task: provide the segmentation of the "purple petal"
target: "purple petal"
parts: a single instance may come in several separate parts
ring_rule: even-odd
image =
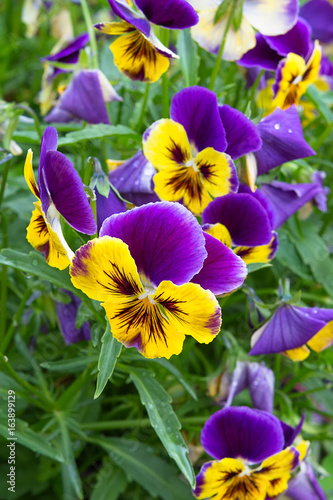
[[[82,70],[74,75],[72,80],[61,97],[60,100],[59,106],[80,119],[88,122],[94,124],[102,123],[106,124],[110,124],[110,122],[103,96],[103,94],[97,70]]]
[[[263,145],[261,149],[254,153],[256,157],[259,175],[266,173],[273,168],[281,165],[286,162],[305,157],[315,155],[315,152],[304,139],[301,122],[295,105],[294,105],[283,111],[278,108],[272,113],[260,121],[257,127],[262,139]]]
[[[220,118],[218,107],[218,103],[216,95],[211,91],[199,86],[194,86],[182,90],[175,95],[172,100],[170,110],[170,118],[183,125],[187,133],[190,143],[193,143],[198,151],[211,147],[220,152],[225,152],[227,145],[225,131]]]
[[[150,24],[141,14],[134,11],[128,4],[125,0],[108,0],[109,3],[114,13],[120,17],[123,20],[132,25],[145,35],[148,38],[150,34]]]
[[[275,212],[273,206],[265,194],[258,188],[253,192],[250,187],[246,185],[241,183],[239,186],[238,193],[246,193],[251,195],[261,203],[261,204],[265,210],[269,219],[271,228],[273,230],[275,226]]]
[[[229,194],[222,197],[218,197],[210,203],[203,213],[202,218],[204,224],[214,224],[219,223],[225,225],[231,236],[234,245],[245,246],[256,246],[268,244],[272,238],[270,221],[266,212],[259,201],[256,200],[252,195],[246,194]]]
[[[96,199],[97,226],[97,231],[99,231],[105,219],[110,216],[114,214],[121,213],[126,211],[126,203],[120,199],[111,188],[108,197],[103,196],[97,189],[95,189]]]
[[[57,151],[47,151],[45,158],[45,162],[43,170],[45,181],[50,197],[56,208],[66,220],[70,226],[83,233],[91,235],[95,233],[97,229],[93,213],[84,191],[82,182],[72,163],[61,153]],[[45,214],[46,212],[43,206],[43,199],[42,201],[42,207]]]
[[[129,250],[137,265],[139,272],[144,274],[156,287],[164,280],[169,280],[178,285],[186,283],[200,270],[207,255],[205,248],[205,241],[201,227],[194,216],[183,206],[178,203],[164,202],[146,204],[125,213],[111,216],[104,222],[100,232],[100,236],[108,235],[119,238],[129,246]]]
[[[275,379],[273,371],[263,364],[255,363],[247,363],[248,381],[248,385],[252,401],[255,408],[272,413],[274,404],[274,391]]]
[[[311,314],[302,310],[302,308],[292,306],[288,304],[279,306],[269,321],[256,332],[254,336],[256,342],[249,354],[254,355],[276,353],[280,353],[303,346],[317,333],[327,324],[319,318],[317,319],[316,314]]]
[[[191,5],[186,0],[134,0],[137,6],[145,15],[150,22],[171,29],[186,29],[198,23],[199,19],[198,15]]]
[[[301,469],[299,473],[289,481],[288,485],[288,489],[286,493],[287,498],[291,500],[328,500],[317,480],[313,470],[309,463],[305,463],[305,464],[301,466]]]
[[[48,151],[57,151],[58,136],[55,127],[50,126],[45,129],[42,137],[41,146],[40,158],[38,172],[38,185],[44,214],[46,214],[50,203],[50,199],[48,191],[45,185],[45,181],[43,171],[44,171],[46,155]]]
[[[291,52],[298,54],[305,59],[313,51],[313,43],[311,39],[311,27],[305,20],[299,19],[293,28],[285,34],[273,37],[267,36],[265,38],[270,47],[274,50],[281,56],[287,56]]]
[[[231,156],[234,160],[248,153],[259,150],[262,146],[262,141],[260,135],[252,121],[246,117],[243,113],[227,105],[219,106],[219,112],[226,135],[228,146],[225,152]]]
[[[192,278],[191,282],[199,284],[205,289],[211,290],[213,294],[220,295],[231,292],[242,285],[247,275],[247,267],[244,261],[239,257],[229,248],[215,238],[204,232],[206,243],[206,250],[208,255],[204,262],[202,269]]]
[[[248,68],[257,67],[268,70],[272,70],[275,71],[282,57],[274,50],[270,46],[267,42],[265,37],[258,32],[256,35],[256,46],[252,49],[245,53],[242,58],[237,61],[237,64]]]
[[[77,61],[79,56],[79,51],[82,50],[89,41],[89,33],[83,33],[77,37],[62,50],[52,55],[43,58],[42,61],[46,60],[47,61],[55,61],[66,62],[68,61],[67,57],[75,55]]]
[[[279,452],[283,449],[284,441],[283,431],[279,420],[274,416],[266,412],[245,407],[232,407],[222,409],[211,416],[204,426],[201,435],[201,441],[204,448],[209,455],[218,460],[225,458],[242,458],[254,463],[260,462],[264,460],[268,457]]]
[[[248,387],[248,376],[247,363],[243,362],[237,361],[236,366],[234,370],[231,375],[229,385],[228,393],[227,398],[225,402],[225,406],[227,407],[231,405],[234,398],[242,391]],[[224,403],[221,400],[220,403]]]
[[[90,340],[91,338],[90,326],[88,321],[86,322],[78,329],[75,327],[76,319],[81,300],[69,291],[65,290],[61,290],[62,292],[67,294],[71,299],[71,301],[68,305],[60,302],[56,302],[56,309],[58,317],[60,329],[65,341],[67,345],[79,342],[83,340]]]
[[[326,198],[327,192],[320,183],[317,182],[304,184],[292,184],[276,181],[270,183],[261,185],[261,191],[268,199],[274,211],[274,229],[277,229],[283,225],[285,221],[295,213],[303,206],[311,200],[319,200],[319,208],[323,208],[326,209]]]
[[[333,7],[328,0],[311,0],[301,7],[300,12],[300,16],[307,20],[310,25],[312,29],[312,35],[313,39],[318,39],[320,42],[327,43],[331,42],[333,39]]]
[[[284,434],[285,442],[284,446],[285,448],[291,446],[297,436],[301,431],[305,420],[305,414],[303,414],[300,421],[298,425],[294,428],[282,421],[280,421],[281,423]]]
[[[156,170],[150,162],[146,158],[140,149],[134,156],[126,161],[126,162],[109,173],[109,180],[125,199],[139,206],[140,205],[151,202],[160,201],[154,190],[154,185],[153,178],[156,174]]]
[[[57,105],[44,117],[44,121],[48,123],[64,123],[75,122],[79,122],[80,120],[67,110],[63,109],[58,105]]]

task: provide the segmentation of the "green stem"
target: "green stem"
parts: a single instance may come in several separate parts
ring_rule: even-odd
[[[6,330],[7,310],[7,277],[8,271],[7,266],[3,265],[2,267],[1,282],[1,294],[0,317],[0,341],[4,338]],[[8,238],[7,219],[2,211],[1,218],[1,225],[3,238],[2,241],[2,247],[5,248],[8,246]]]
[[[210,82],[208,86],[209,90],[213,90],[216,79],[220,68],[222,57],[223,51],[226,43],[227,37],[228,32],[232,23],[234,13],[235,9],[235,5],[231,10],[228,19],[223,35],[222,41],[218,52],[214,67],[212,73]]]
[[[0,207],[1,207],[3,199],[5,187],[9,170],[10,168],[11,161],[10,160],[6,162],[5,161],[4,167],[1,184],[0,191]]]
[[[169,114],[169,103],[168,86],[169,88],[168,72],[165,72],[162,76],[162,117],[164,118],[168,118]],[[160,39],[164,46],[168,48],[169,44],[169,30],[161,28],[160,29]]]
[[[147,103],[149,94],[150,84],[148,83],[147,82],[146,86],[140,114],[139,119],[135,128],[135,130],[139,133],[140,133],[142,126],[146,108]]]
[[[150,420],[147,418],[143,419],[131,419],[123,420],[103,421],[87,423],[81,425],[81,429],[100,431],[118,429],[147,427],[151,426]],[[189,424],[204,424],[207,420],[209,416],[198,416],[194,417],[187,417],[181,419],[182,426]]]
[[[15,106],[15,108],[24,110],[27,113],[33,118],[35,125],[36,130],[39,136],[40,140],[42,139],[42,132],[39,121],[37,115],[32,108],[24,104],[19,104]]]
[[[81,0],[82,11],[87,28],[90,38],[90,43],[92,51],[92,64],[93,68],[99,68],[98,57],[98,52],[95,31],[93,25],[92,19],[90,13],[87,0]]]
[[[23,314],[27,299],[28,299],[32,292],[28,287],[23,295],[20,303],[16,313],[13,318],[12,322],[5,337],[2,342],[0,346],[0,351],[4,353],[8,347],[8,346],[11,341],[14,334]],[[1,313],[1,318],[2,316],[2,311]]]
[[[40,398],[40,388],[38,388],[34,386],[25,380],[17,374],[10,364],[7,358],[0,352],[0,369],[4,372],[6,372],[9,376],[30,393],[31,393]]]

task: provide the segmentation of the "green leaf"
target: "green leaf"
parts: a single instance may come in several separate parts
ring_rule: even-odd
[[[170,362],[166,359],[163,358],[157,359],[150,360],[162,366],[175,376],[191,396],[194,400],[198,399],[196,394],[192,387],[189,384],[185,379],[180,371]]]
[[[111,460],[123,470],[130,479],[134,480],[139,484],[154,498],[166,500],[192,500],[193,496],[189,487],[184,483],[180,479],[176,474],[176,470],[172,466],[162,459],[154,454],[151,448],[137,441],[118,438],[109,438],[103,437],[103,439],[95,439],[92,441],[103,447],[109,454]]]
[[[68,494],[72,490],[79,499],[83,499],[83,491],[82,484],[79,472],[76,463],[73,449],[72,444],[67,427],[62,414],[58,413],[57,418],[60,426],[61,434],[61,442],[63,454],[65,458],[66,464],[62,468],[62,473],[64,486],[64,490]],[[74,499],[76,497],[73,495]]]
[[[252,264],[247,264],[248,274],[266,268],[271,267],[273,266],[269,263],[250,263]]]
[[[286,230],[280,229],[278,239],[279,237],[279,244],[278,251],[276,255],[276,259],[284,266],[288,269],[302,278],[306,280],[311,280],[311,276],[307,268],[302,261],[296,249],[294,244],[289,240],[288,234]]]
[[[68,359],[69,360],[63,360],[52,362],[47,362],[41,363],[41,367],[49,371],[53,372],[57,372],[74,373],[79,372],[86,368],[87,365],[97,362],[99,356],[84,356],[84,357]]]
[[[236,0],[224,0],[219,6],[216,12],[214,20],[214,24],[215,24],[226,14],[228,10],[232,5],[234,1],[238,1]]]
[[[242,22],[243,16],[243,6],[244,0],[236,0],[236,4],[234,8],[233,18],[233,22],[234,30],[237,31],[239,30]]]
[[[181,30],[178,35],[177,44],[177,50],[180,57],[179,61],[184,78],[185,84],[187,87],[196,85],[198,80],[198,71],[200,59],[198,55],[198,47],[192,38],[189,29],[185,30]]]
[[[131,374],[131,378],[139,393],[142,402],[145,406],[152,426],[163,444],[168,453],[175,461],[179,468],[193,488],[195,485],[195,475],[190,461],[188,455],[188,449],[180,432],[181,425],[172,407],[171,403],[172,399],[165,390],[153,377],[152,372],[146,370],[129,368]]]
[[[88,126],[82,130],[72,132],[68,133],[65,137],[59,139],[58,146],[68,145],[72,145],[83,141],[99,139],[107,137],[116,136],[133,136],[139,138],[139,135],[134,131],[129,128],[122,125],[112,126],[114,125],[98,124]]]
[[[92,314],[90,310],[88,308],[85,303],[81,302],[77,312],[76,320],[75,324],[75,328],[80,329],[86,321],[90,320],[92,318]]]
[[[315,85],[310,85],[307,90],[306,95],[316,108],[321,116],[326,122],[329,126],[333,120],[333,114],[329,106],[326,102],[323,93],[317,89]]]
[[[17,438],[16,442],[30,449],[35,452],[48,457],[59,462],[64,462],[65,459],[61,451],[54,446],[42,435],[33,431],[26,422],[17,418],[15,420],[15,437]],[[9,436],[8,430],[8,416],[2,415],[0,417],[0,433],[6,440]]]
[[[101,341],[101,348],[98,363],[98,367],[99,373],[98,373],[96,389],[94,399],[98,398],[103,391],[114,370],[117,360],[121,352],[122,344],[117,341],[112,335],[109,321],[107,319],[107,324],[106,329]]]
[[[124,473],[121,469],[114,465],[107,458],[98,473],[98,477],[96,486],[94,488],[90,497],[90,500],[117,500],[120,494],[124,492],[126,488],[127,484],[126,477]]]

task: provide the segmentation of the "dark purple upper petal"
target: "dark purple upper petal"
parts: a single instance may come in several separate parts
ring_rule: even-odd
[[[146,158],[140,149],[135,155],[120,166],[109,173],[109,180],[126,200],[130,201],[136,205],[140,205],[151,202],[160,201],[154,190],[153,176],[157,173],[155,168],[153,166]]]
[[[305,414],[303,414],[300,421],[298,425],[294,428],[282,421],[280,421],[281,423],[284,434],[285,442],[284,446],[285,448],[291,446],[297,436],[301,431],[305,420]]]
[[[186,29],[198,23],[199,19],[198,15],[191,5],[185,0],[134,0],[137,6],[145,15],[150,22],[167,28],[176,29]]]
[[[317,197],[319,197],[321,208],[326,208],[325,202],[327,193],[323,187],[318,182],[301,184],[290,184],[285,182],[273,181],[273,182],[261,185],[261,191],[268,199],[274,211],[274,229],[277,229],[283,225],[285,221],[300,209],[304,205]]]
[[[178,286],[187,283],[200,270],[207,255],[205,248],[205,241],[201,227],[194,216],[183,206],[178,203],[165,202],[149,203],[122,214],[114,215],[105,220],[100,231],[100,236],[108,235],[112,237],[119,238],[127,244],[140,273],[142,273],[157,287],[163,280],[169,280]]]
[[[220,152],[224,152],[227,147],[226,134],[220,118],[217,98],[215,94],[209,90],[198,86],[193,86],[182,90],[175,95],[172,100],[170,110],[170,115],[171,119],[183,125],[187,133],[190,143],[193,143],[198,151],[211,147]]]
[[[242,285],[247,275],[247,268],[245,262],[230,249],[211,235],[204,233],[206,244],[206,250],[208,255],[204,262],[202,269],[192,278],[191,282],[199,284],[205,289],[209,289],[216,295],[220,295],[231,292]]]
[[[256,46],[244,54],[241,59],[237,61],[237,64],[249,68],[254,67],[258,67],[263,69],[275,71],[282,57],[274,50],[270,46],[263,35],[257,32],[256,37]]]
[[[45,162],[43,172],[46,186],[50,195],[50,198],[58,211],[74,229],[83,233],[91,235],[95,233],[97,229],[92,209],[89,204],[87,197],[84,191],[82,182],[71,161],[67,159],[65,155],[57,151],[47,151],[45,158]],[[46,212],[42,204],[44,214]]]
[[[272,231],[275,227],[275,212],[273,206],[265,194],[258,188],[253,192],[250,187],[244,184],[240,183],[239,186],[238,193],[246,193],[251,195],[260,202],[263,207],[265,210],[269,219]]]
[[[136,28],[141,32],[147,37],[149,37],[151,28],[149,22],[140,14],[134,11],[125,0],[108,0],[109,3],[114,13],[122,19]]]
[[[333,7],[328,0],[311,0],[302,6],[300,10],[300,16],[307,20],[310,25],[312,29],[312,35],[313,39],[317,39],[324,43],[330,43],[333,39]]]
[[[247,246],[255,246],[268,244],[272,236],[269,218],[265,210],[259,201],[249,194],[229,194],[222,197],[215,198],[203,212],[202,219],[204,224],[212,224],[219,223],[225,225],[231,236],[234,245]]]
[[[309,463],[305,463],[301,468],[300,472],[288,482],[288,488],[285,494],[287,499],[294,500],[328,500],[323,491],[317,480],[311,465]]]
[[[256,151],[262,147],[262,141],[259,133],[254,123],[241,112],[227,105],[219,106],[219,112],[226,135],[228,146],[225,152],[231,156],[234,160],[248,153]]]
[[[265,38],[270,47],[274,50],[281,56],[287,56],[291,52],[298,54],[305,59],[313,50],[313,43],[311,39],[311,27],[305,20],[299,19],[292,29],[285,34],[273,37],[267,36]]]
[[[78,329],[75,326],[78,310],[81,303],[81,300],[69,291],[63,289],[62,292],[67,294],[71,299],[70,303],[67,304],[59,302],[56,302],[56,309],[59,322],[60,329],[65,341],[67,345],[85,340],[90,340],[91,336],[90,327],[88,321],[86,322]]]
[[[77,37],[64,48],[60,51],[52,55],[43,58],[42,60],[51,61],[68,62],[68,57],[75,55],[77,61],[79,55],[79,51],[82,50],[89,41],[89,34],[85,32]],[[75,61],[72,58],[71,61]]]
[[[110,216],[117,213],[121,213],[126,211],[126,203],[120,199],[111,188],[108,197],[103,196],[97,189],[95,189],[96,199],[97,230],[99,231],[105,219]]]
[[[50,203],[50,198],[49,193],[45,185],[45,180],[43,172],[44,170],[46,154],[49,151],[57,151],[58,136],[55,127],[50,126],[45,129],[42,137],[41,144],[41,148],[39,165],[38,172],[38,184],[40,196],[41,201],[44,214],[46,214]]]
[[[259,175],[266,173],[273,168],[281,165],[286,162],[316,154],[304,139],[301,122],[295,104],[283,111],[279,107],[272,113],[260,121],[257,127],[263,142],[262,148],[254,153],[256,157]]]
[[[279,420],[270,413],[246,407],[229,407],[221,410],[212,415],[204,426],[201,435],[201,441],[204,448],[209,455],[218,460],[225,458],[242,458],[251,462],[256,463],[263,461],[268,457],[279,452],[283,449],[284,441],[283,431]]]
[[[96,70],[82,70],[74,75],[72,80],[60,98],[60,107],[79,118],[90,123],[95,124],[101,123],[110,124],[110,122],[103,96],[102,90],[99,79],[98,74]]]
[[[276,353],[280,353],[303,346],[317,333],[324,327],[326,323],[314,314],[308,312],[304,312],[301,308],[292,306],[287,303],[278,307],[268,322],[259,329],[260,335],[249,354],[254,355]]]

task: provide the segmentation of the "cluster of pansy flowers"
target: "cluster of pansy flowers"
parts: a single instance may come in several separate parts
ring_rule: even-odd
[[[218,101],[215,93],[199,86],[189,87],[175,94],[170,105],[170,117],[156,121],[143,134],[142,149],[124,163],[108,160],[109,178],[97,167],[91,186],[96,196],[96,221],[81,180],[70,161],[57,150],[57,133],[53,127],[46,128],[42,140],[37,184],[32,169],[32,151],[28,152],[24,170],[27,183],[38,200],[28,228],[27,239],[35,249],[42,252],[50,265],[63,270],[68,267],[73,285],[89,297],[102,303],[114,337],[126,347],[136,347],[146,358],[169,357],[182,351],[185,335],[190,335],[201,343],[211,343],[220,331],[222,320],[219,298],[240,288],[247,276],[247,264],[272,261],[278,248],[278,230],[290,216],[310,202],[325,212],[328,188],[323,187],[323,172],[313,172],[311,182],[299,184],[276,181],[257,183],[257,178],[284,163],[316,154],[303,137],[302,126],[296,106],[309,85],[320,77],[329,80],[333,73],[330,61],[322,55],[320,31],[310,12],[316,0],[301,8],[304,19],[298,18],[298,1],[239,0],[190,0],[148,1],[108,0],[115,20],[94,25],[99,32],[118,36],[110,47],[119,70],[134,80],[155,82],[168,70],[171,60],[179,57],[156,37],[166,29],[191,29],[192,37],[206,50],[217,55],[225,34],[223,58],[248,68],[248,82],[253,82],[264,69],[259,87],[266,87],[266,116],[256,124],[240,111]],[[319,500],[326,498],[316,482],[310,464],[305,461],[309,444],[301,441],[294,444],[303,422],[294,430],[273,416],[274,377],[268,368],[257,363],[239,363],[233,373],[224,407],[208,420],[202,432],[202,446],[215,460],[204,465],[198,477],[194,496],[200,499],[263,500],[276,497],[287,490],[286,498],[297,499],[298,484],[312,486]],[[83,121],[110,124],[105,102],[121,99],[101,71],[80,68],[79,57],[90,37],[83,34],[45,59],[44,112],[49,111],[51,82],[66,71],[74,71],[67,85],[59,89],[59,98],[45,120],[51,122]],[[319,352],[333,344],[333,311],[328,309],[297,307],[285,301],[280,303],[270,319],[253,334],[251,355],[283,353],[295,361],[306,359],[311,349]],[[89,323],[75,329],[75,318],[80,301],[70,293],[70,304],[56,304],[62,332],[67,343],[90,338]],[[95,237],[73,252],[65,240],[61,225],[65,221],[75,230]],[[245,387],[249,387],[255,410],[239,407],[228,408],[234,396]],[[97,177],[101,178],[105,188],[100,189]],[[212,393],[219,393],[218,382]]]

